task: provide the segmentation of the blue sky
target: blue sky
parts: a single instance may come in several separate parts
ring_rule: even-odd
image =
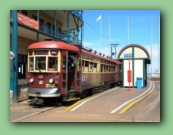
[[[98,51],[108,55],[110,50],[108,46],[109,42],[111,43],[109,44],[119,44],[117,47],[117,55],[121,49],[128,44],[128,38],[130,44],[139,44],[143,46],[147,49],[150,54],[151,52],[151,45],[152,43],[152,71],[155,72],[158,70],[158,51],[159,53],[158,47],[159,49],[158,44],[160,44],[159,37],[160,37],[159,33],[160,19],[160,10],[84,10],[83,16],[84,24],[83,46],[86,47],[91,48]],[[101,15],[101,20],[97,21],[96,22],[97,18]],[[150,73],[151,67],[148,67]],[[129,37],[128,34],[128,29],[129,31]],[[101,40],[102,42],[102,48],[101,45]],[[109,19],[109,15],[110,17],[110,22]],[[109,29],[109,25],[110,27],[110,32]],[[102,30],[102,35],[101,32],[101,28]],[[110,37],[109,35],[108,33],[110,33]]]

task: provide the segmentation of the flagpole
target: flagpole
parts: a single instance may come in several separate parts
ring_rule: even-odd
[[[129,24],[129,15],[128,18],[128,44],[130,44],[129,37],[130,37],[129,28],[130,27]]]
[[[100,21],[100,32],[101,44],[100,42],[101,48],[101,54],[102,52],[102,18]],[[101,14],[101,16],[102,16],[102,15]]]
[[[96,22],[100,20],[100,51],[102,54],[102,18],[101,13],[100,15],[97,19]]]
[[[158,68],[159,78],[160,76],[160,15],[159,18],[159,34],[158,47]]]
[[[150,42],[151,46],[151,78],[152,76],[152,18],[151,16],[151,20],[150,33],[150,41],[151,43]]]
[[[110,15],[109,13],[108,22],[108,51],[110,57]]]

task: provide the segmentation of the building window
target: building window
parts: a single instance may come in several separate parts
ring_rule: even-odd
[[[32,18],[35,20],[37,20],[37,16],[33,15],[32,14]]]
[[[47,22],[47,33],[50,34],[51,34],[51,23]]]
[[[52,25],[52,35],[55,35],[55,25]]]
[[[22,14],[23,14],[27,16],[28,14],[29,13],[25,10],[21,10]]]
[[[43,33],[44,29],[44,20],[40,18],[39,21],[39,27],[40,31],[42,31]]]

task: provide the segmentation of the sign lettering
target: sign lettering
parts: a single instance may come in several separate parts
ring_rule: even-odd
[[[34,28],[38,30],[39,28],[39,22],[29,17],[18,12],[18,22],[20,23],[28,26]]]

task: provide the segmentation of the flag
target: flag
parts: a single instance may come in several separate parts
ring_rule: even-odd
[[[100,20],[101,20],[101,15],[97,18],[96,22]]]

